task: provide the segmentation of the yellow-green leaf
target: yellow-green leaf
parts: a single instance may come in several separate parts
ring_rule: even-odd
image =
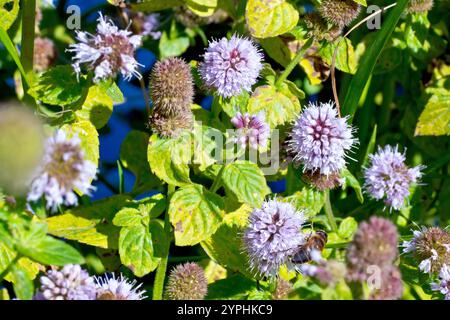
[[[97,129],[99,129],[106,125],[112,113],[113,109],[113,101],[103,86],[95,85],[89,88],[88,94],[85,101],[80,109],[75,112],[75,115],[78,120],[87,120],[91,122]]]
[[[10,27],[14,22],[17,17],[19,10],[19,0],[0,0],[0,28],[4,29],[5,31],[9,29]]]
[[[148,161],[152,172],[159,178],[169,184],[178,186],[182,186],[190,183],[189,172],[189,168],[188,164],[190,163],[192,154],[192,141],[190,133],[186,133],[175,139],[170,139],[160,138],[155,134],[150,137],[147,154]]]
[[[274,37],[278,35],[286,33],[296,26],[299,18],[298,11],[290,4],[283,0],[248,0],[245,15],[249,30],[252,36],[259,38],[263,38]]]
[[[200,185],[190,185],[181,188],[174,193],[170,202],[169,209],[170,223],[174,226],[175,240],[176,245],[181,246],[194,245],[206,239],[213,234],[219,226],[222,219],[224,203],[222,199],[214,193],[210,192]]]
[[[251,114],[257,114],[260,112],[264,112],[267,120],[272,128],[291,122],[297,117],[301,109],[301,106],[298,97],[290,91],[288,84],[282,83],[279,88],[269,85],[264,85],[256,88],[248,102],[247,111]]]
[[[240,202],[249,204],[254,207],[259,207],[262,203],[266,195],[268,195],[271,191],[267,184],[262,170],[254,163],[246,161],[238,161],[226,165],[222,175],[222,182],[228,192],[234,195]]]
[[[444,88],[433,91],[433,94],[427,102],[424,109],[421,114],[418,121],[415,132],[415,136],[432,135],[450,135],[450,95],[448,90]]]
[[[185,0],[187,6],[191,11],[200,16],[204,17],[211,16],[214,12],[217,5],[218,0]]]

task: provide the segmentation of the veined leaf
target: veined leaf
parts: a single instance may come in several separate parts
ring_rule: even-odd
[[[175,240],[176,245],[181,246],[194,245],[206,239],[216,231],[222,220],[224,204],[222,198],[207,190],[202,185],[188,185],[177,190],[172,196],[169,207],[170,222],[174,226]]]
[[[235,196],[240,202],[249,204],[254,207],[259,207],[262,203],[266,195],[270,193],[270,189],[267,185],[264,175],[260,168],[256,164],[246,161],[237,161],[226,166],[223,172],[221,180],[227,191]]]
[[[299,18],[298,11],[294,8],[295,7],[284,0],[273,0],[269,1],[261,0],[248,0],[245,15],[247,24],[250,32],[254,37],[261,38],[275,37],[276,36],[287,32],[296,26]]]
[[[0,28],[6,31],[9,29],[16,19],[19,12],[19,0],[0,0],[0,17],[1,15],[0,24]]]
[[[95,85],[89,88],[88,94],[81,108],[75,112],[75,115],[78,120],[85,120],[89,121],[98,129],[99,129],[106,125],[113,111],[113,101],[111,97],[107,94],[107,89],[102,87],[103,86]]]

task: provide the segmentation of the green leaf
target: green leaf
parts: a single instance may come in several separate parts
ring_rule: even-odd
[[[251,114],[257,114],[260,112],[264,112],[267,120],[272,128],[291,122],[297,117],[301,109],[300,103],[298,97],[293,93],[291,91],[288,84],[282,83],[279,88],[269,85],[264,85],[256,88],[249,100],[247,110]]]
[[[182,186],[190,183],[189,172],[189,164],[191,160],[192,150],[191,146],[192,144],[191,133],[186,133],[175,139],[168,139],[160,138],[155,134],[151,136],[148,145],[147,157],[152,172],[162,180],[169,184],[177,186]]]
[[[450,135],[450,95],[448,89],[443,88],[441,89],[435,89],[426,104],[419,118],[415,131],[415,136],[434,135],[434,136],[441,135]],[[428,88],[427,92],[431,92]]]
[[[290,4],[283,0],[274,0],[270,1],[260,0],[248,0],[245,15],[247,24],[251,35],[257,38],[265,38],[274,37],[286,33],[296,26],[299,18],[298,11]]]
[[[81,206],[71,210],[67,211],[63,214],[47,218],[48,228],[48,232],[52,235],[73,240],[90,245],[105,248],[118,248],[117,243],[117,235],[119,231],[118,227],[112,225],[113,215],[126,205],[131,198],[125,195],[117,195],[112,197],[97,201],[87,206]]]
[[[19,0],[0,0],[0,17],[1,15],[0,24],[0,28],[6,31],[9,29],[16,19],[19,12]]]
[[[217,4],[218,0],[185,0],[186,4],[189,9],[190,10],[196,14],[203,17],[211,16],[214,12],[214,11],[217,6]]]
[[[330,43],[328,42],[321,47],[318,53],[324,60],[328,65],[332,65],[332,58],[337,45],[338,48],[336,55],[336,63],[335,65],[337,69],[347,73],[353,74],[356,72],[357,62],[355,54],[354,49],[351,42],[349,38],[344,38],[343,41],[337,40],[336,39],[337,43]]]
[[[249,204],[254,207],[259,207],[264,200],[265,196],[269,194],[271,191],[267,184],[263,173],[257,165],[248,161],[238,161],[226,165],[222,175],[222,182],[228,192],[234,195],[240,202]]]
[[[376,141],[377,129],[377,125],[375,125],[368,145],[362,162],[361,167],[365,167],[368,164],[369,160],[369,155],[373,153],[375,149]]]
[[[160,242],[165,242],[165,235],[162,225],[155,222],[153,223],[148,227],[141,224],[128,227],[123,227],[120,232],[119,241],[119,252],[122,263],[130,269],[136,276],[141,277],[155,270],[159,264],[160,258],[155,256],[155,238]]]
[[[138,204],[137,208],[127,207],[121,210],[114,216],[113,220],[113,224],[117,226],[128,227],[137,225],[141,223],[145,225],[149,225],[150,218],[155,218],[162,214],[166,207],[166,200],[163,194],[157,194],[153,196],[144,200]]]
[[[257,289],[256,281],[250,279],[240,275],[236,274],[228,277],[225,279],[217,281],[213,283],[208,286],[208,293],[206,299],[209,300],[232,300],[245,299],[251,291]]]
[[[20,59],[19,55],[15,46],[8,34],[4,29],[0,28],[0,40],[3,44],[10,55],[12,57],[22,76],[22,79],[27,83],[28,83],[28,79]]]
[[[292,56],[292,52],[283,40],[279,37],[270,37],[272,38],[261,39],[259,42],[261,46],[269,56],[284,67],[288,65],[291,60]]]
[[[193,163],[199,165],[199,170],[203,171],[209,166],[216,163],[216,157],[219,155],[213,155],[213,151],[219,152],[222,147],[221,143],[224,139],[222,132],[212,127],[202,125],[202,126],[195,124],[194,133],[194,158]]]
[[[23,300],[31,300],[33,296],[34,290],[34,286],[32,281],[28,276],[25,271],[19,268],[15,267],[14,266],[11,273],[13,280],[14,286],[13,284],[14,291],[18,299]]]
[[[78,121],[87,120],[91,122],[97,129],[99,129],[106,125],[113,111],[113,102],[112,98],[108,94],[104,87],[98,85],[94,85],[89,88],[88,94],[81,108],[74,113]]]
[[[364,201],[362,190],[362,189],[359,182],[346,167],[341,173],[341,178],[343,178],[344,182],[342,186],[342,189],[344,189],[348,186],[352,187],[355,191],[358,199],[360,203],[363,203]]]
[[[356,220],[352,217],[348,217],[343,220],[342,221],[339,226],[338,233],[339,237],[343,238],[344,239],[350,239],[356,231],[358,227],[358,224]]]
[[[130,5],[133,7],[131,8],[135,11],[152,12],[160,11],[166,9],[173,8],[178,6],[182,6],[185,2],[182,0],[163,0],[165,1],[157,0],[143,0],[138,2]]]
[[[134,174],[136,178],[133,189],[133,192],[138,193],[153,189],[159,185],[160,181],[150,170],[149,162],[147,160],[147,152],[149,140],[149,135],[144,132],[133,130],[124,138],[120,150],[120,159],[123,167],[129,170]]]
[[[222,198],[210,192],[200,185],[190,185],[181,188],[174,193],[170,202],[169,209],[170,223],[174,226],[175,240],[176,245],[181,246],[194,245],[210,237],[218,228],[222,219],[224,204]]]
[[[169,37],[166,31],[164,31],[161,36],[159,41],[159,45],[160,59],[163,59],[167,57],[175,57],[179,56],[185,52],[189,46],[190,42],[189,41],[189,37],[185,36],[178,37],[174,38],[169,38]]]
[[[65,125],[60,129],[65,130],[69,138],[70,138],[76,135],[81,141],[81,146],[83,150],[85,155],[85,159],[90,161],[96,166],[98,166],[99,154],[99,142],[98,133],[96,129],[90,121],[83,120],[70,124]]]
[[[342,104],[342,115],[349,115],[351,119],[352,119],[364,90],[366,84],[383,49],[390,38],[409,0],[399,0],[388,16],[383,22],[381,30],[378,30],[374,41],[359,61],[359,66],[357,71],[351,81]]]
[[[248,216],[251,209],[248,205],[244,204],[235,211],[225,215],[223,222],[218,229],[212,236],[201,243],[201,245],[209,257],[227,269],[233,272],[239,272],[250,277],[255,276],[249,270],[248,259],[246,255],[242,253],[243,247],[242,236],[244,229],[247,224]]]
[[[367,6],[366,0],[353,0],[354,2],[359,4],[363,6]]]
[[[32,86],[29,90],[28,93],[37,100],[47,104],[61,106],[69,105],[83,98],[86,88],[86,82],[83,78],[77,79],[77,76],[73,69],[70,65],[61,65],[52,68],[41,75],[37,81]]]
[[[33,261],[26,257],[20,257],[18,261],[15,263],[15,267],[20,269],[24,271],[30,279],[34,279],[39,272],[42,267],[41,265]],[[17,252],[11,248],[7,246],[4,242],[0,241],[0,273],[4,272],[10,265],[16,256]],[[15,280],[10,271],[4,279],[13,283]]]
[[[33,260],[46,265],[51,265],[62,266],[66,264],[80,264],[84,263],[84,259],[77,250],[76,250],[68,244],[60,240],[55,239],[47,235],[45,238],[37,242],[33,242],[29,241],[25,244],[21,244],[16,246],[19,253],[32,259]]]
[[[105,91],[107,95],[111,98],[113,102],[118,104],[123,103],[125,99],[124,98],[123,94],[120,89],[116,84],[114,81],[110,80],[106,81],[102,81],[97,85],[101,87],[101,89]]]
[[[291,195],[287,197],[281,198],[281,200],[291,203],[299,210],[303,210],[307,219],[310,219],[316,215],[320,212],[325,203],[325,198],[323,193],[308,187],[304,187],[300,190]]]

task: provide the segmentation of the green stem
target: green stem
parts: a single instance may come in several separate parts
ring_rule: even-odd
[[[155,278],[154,282],[153,293],[153,300],[162,300],[163,295],[163,291],[166,273],[168,261],[169,252],[171,239],[171,229],[168,210],[166,210],[165,216],[164,229],[166,236],[168,240],[166,251],[163,256],[157,269]],[[167,204],[169,205],[171,197],[175,191],[175,186],[171,185],[168,185],[167,198]]]
[[[327,188],[324,193],[325,199],[325,207],[324,205],[326,215],[328,219],[328,221],[331,227],[332,231],[337,232],[338,230],[336,222],[332,209],[330,199],[330,192]]]
[[[25,73],[28,80],[33,71],[34,48],[35,28],[35,20],[36,4],[36,0],[24,0],[24,4],[22,8],[22,26],[21,49],[21,62]],[[28,88],[27,80],[23,79],[22,83],[24,92],[24,100],[27,102],[34,102],[32,98],[27,94]]]
[[[211,187],[210,186],[210,191],[214,193],[220,188],[221,182],[221,178],[223,174],[224,170],[224,169],[226,165],[224,163],[220,169],[216,177],[215,178],[213,183]]]
[[[313,41],[313,38],[309,38],[306,42],[297,53],[295,56],[291,61],[284,71],[277,80],[275,84],[277,87],[283,83],[287,78],[289,75],[298,64],[308,48],[312,45]]]

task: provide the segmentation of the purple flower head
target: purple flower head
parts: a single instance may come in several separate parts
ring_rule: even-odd
[[[370,195],[377,200],[384,199],[385,204],[394,209],[399,210],[404,206],[405,202],[410,194],[409,190],[412,184],[416,183],[422,175],[421,170],[425,167],[421,166],[417,166],[413,168],[408,168],[405,164],[405,155],[398,151],[398,146],[394,147],[387,145],[384,149],[379,147],[378,152],[369,156],[370,162],[370,166],[364,170],[365,182],[365,188]]]
[[[158,29],[160,24],[159,19],[159,14],[155,14],[150,14],[145,16],[143,20],[142,28],[142,32],[141,34],[145,36],[149,36],[153,38],[154,40],[158,40],[161,36],[161,32],[159,31],[154,31]]]
[[[294,162],[303,164],[305,170],[313,172],[318,171],[323,175],[329,175],[335,173],[339,173],[345,166],[346,151],[350,149],[356,141],[353,137],[353,130],[347,123],[347,118],[339,118],[333,103],[329,102],[330,103],[310,104],[302,113],[295,122],[291,134],[291,138],[289,142],[289,152],[294,155]]]
[[[247,144],[254,149],[258,149],[258,147],[264,147],[267,145],[267,141],[270,134],[270,129],[269,125],[265,121],[265,116],[262,114],[254,115],[250,115],[247,113],[243,115],[239,112],[230,120],[236,128],[235,142],[240,144],[244,149]]]
[[[439,282],[431,284],[431,289],[434,291],[438,291],[445,296],[445,300],[450,300],[450,269],[447,265],[443,265],[439,273]]]
[[[450,265],[450,233],[438,227],[433,227],[429,228],[423,227],[419,230],[413,231],[413,238],[409,241],[404,241],[402,245],[404,253],[412,253],[417,261],[419,262],[419,269],[426,273],[436,273],[440,271],[443,265]]]
[[[81,147],[81,141],[78,137],[68,138],[66,134],[63,130],[57,130],[53,136],[47,139],[45,147],[45,152],[43,162],[39,171],[32,181],[30,190],[27,197],[28,201],[35,201],[44,196],[46,201],[47,208],[56,211],[59,205],[63,204],[69,206],[78,204],[78,200],[74,190],[77,190],[83,194],[89,195],[91,191],[96,189],[91,184],[91,180],[95,178],[97,170],[95,165],[90,161],[85,159],[85,155]]]
[[[241,94],[241,90],[251,91],[252,85],[256,83],[259,74],[263,66],[261,62],[263,57],[253,42],[248,39],[233,35],[230,40],[223,38],[218,41],[211,41],[204,55],[204,62],[199,65],[199,71],[206,86],[211,89],[215,89],[220,96],[227,98]]]
[[[40,300],[96,300],[96,290],[93,277],[90,277],[88,273],[78,265],[72,265],[70,264],[65,266],[60,270],[49,270],[46,275],[40,278],[41,286],[39,291],[35,299]]]
[[[298,211],[289,203],[273,200],[263,202],[261,209],[254,209],[249,218],[249,224],[244,234],[244,243],[246,251],[249,256],[251,268],[266,276],[274,276],[278,273],[280,266],[285,265],[290,268],[291,267],[290,258],[296,251],[300,245],[305,242],[305,235],[301,233],[302,226],[305,221],[303,212]]]
[[[361,223],[356,233],[352,242],[347,249],[347,267],[348,271],[347,276],[350,280],[357,281],[365,281],[369,275],[368,270],[370,266],[376,265],[381,268],[392,265],[398,255],[398,234],[395,225],[387,219],[376,217],[371,217],[369,221]]]
[[[96,287],[97,291],[97,300],[141,300],[145,299],[145,291],[139,289],[143,284],[136,285],[136,280],[129,281],[121,275],[117,279],[113,273],[111,276],[107,276],[104,278],[95,278]]]
[[[381,277],[379,285],[379,288],[374,288],[369,296],[369,300],[396,300],[401,298],[403,294],[403,284],[400,270],[394,265],[383,268],[381,271]]]
[[[337,260],[322,260],[317,265],[305,264],[300,267],[301,273],[307,276],[313,277],[317,279],[322,285],[329,286],[333,286],[340,281],[344,280],[346,273],[346,266],[344,263]]]
[[[110,19],[104,17],[100,14],[97,27],[97,33],[94,35],[86,32],[78,31],[77,36],[78,43],[70,45],[67,51],[75,53],[73,66],[78,75],[81,71],[80,64],[88,63],[88,68],[93,69],[95,75],[93,80],[97,82],[112,77],[114,77],[120,72],[128,81],[134,76],[141,78],[138,68],[140,64],[135,60],[134,55],[136,50],[141,44],[142,35],[133,35],[129,30],[119,30]]]

